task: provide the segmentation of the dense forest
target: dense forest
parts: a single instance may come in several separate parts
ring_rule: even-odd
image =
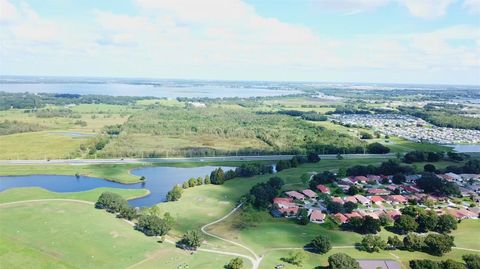
[[[308,151],[313,149],[321,153],[364,153],[367,144],[356,138],[310,124],[301,119],[279,114],[265,114],[246,109],[236,109],[209,107],[205,108],[187,108],[156,106],[136,113],[121,127],[121,131],[118,136],[110,142],[100,154],[107,156],[114,156],[120,152],[125,156],[142,156],[156,157],[165,155],[160,146],[156,148],[156,143],[161,144],[170,139],[185,140],[191,141],[187,145],[175,144],[169,153],[174,155],[207,156],[218,154],[232,155],[237,154],[262,154],[279,153],[304,154]],[[135,145],[141,144],[140,137],[144,140],[146,136],[155,138],[147,149]],[[202,142],[209,141],[209,143],[200,145],[193,143],[197,138],[201,138]],[[228,141],[229,145],[223,145],[218,141]]]
[[[122,105],[134,104],[137,100],[152,99],[154,97],[143,97],[121,96],[93,95],[63,94],[39,93],[40,94],[28,93],[17,93],[1,92],[0,90],[0,110],[7,110],[12,108],[23,109],[36,109],[45,107],[47,104],[52,105],[57,105],[62,106],[72,104],[96,104],[101,103],[105,104]]]

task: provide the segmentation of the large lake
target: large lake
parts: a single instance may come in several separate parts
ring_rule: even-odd
[[[218,167],[216,166],[206,166],[202,167],[185,168],[175,167],[151,167],[135,169],[131,173],[137,176],[145,176],[147,181],[134,184],[122,184],[105,180],[104,179],[81,176],[80,177],[59,175],[41,175],[19,176],[4,176],[0,177],[0,191],[13,188],[24,187],[39,187],[56,192],[76,192],[89,190],[101,187],[105,187],[127,189],[148,189],[151,193],[147,196],[130,200],[129,203],[133,206],[151,206],[165,201],[167,192],[171,190],[174,185],[182,183],[192,177],[203,177]],[[221,167],[224,170],[234,169],[234,167]]]
[[[454,145],[446,145],[444,146],[452,147],[456,152],[463,153],[479,153],[480,151],[480,145],[476,144],[458,144]]]
[[[282,90],[248,87],[231,87],[219,85],[207,85],[177,86],[157,85],[117,83],[0,83],[0,91],[12,92],[51,93],[92,94],[122,96],[149,96],[170,98],[185,97],[195,98],[200,97],[220,98],[237,97],[245,98],[250,97],[276,96],[300,93],[300,91],[292,90]]]

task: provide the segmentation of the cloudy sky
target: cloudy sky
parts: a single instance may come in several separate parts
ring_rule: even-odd
[[[103,0],[99,1],[51,0],[0,0],[0,74],[5,75],[39,75],[182,78],[239,80],[271,80],[417,83],[480,84],[480,0]]]

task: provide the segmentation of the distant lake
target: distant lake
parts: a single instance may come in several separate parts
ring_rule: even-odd
[[[231,87],[219,85],[203,85],[181,86],[149,85],[144,84],[110,83],[0,83],[0,91],[13,92],[20,93],[24,92],[39,93],[60,93],[83,94],[81,95],[91,94],[121,96],[150,96],[167,98],[188,97],[192,98],[201,97],[217,98],[238,97],[244,98],[251,97],[278,96],[299,93],[301,91],[291,90],[277,90],[260,88],[240,87]]]
[[[80,192],[102,187],[129,189],[148,189],[151,194],[140,198],[129,200],[129,203],[133,206],[151,206],[166,201],[166,194],[177,184],[181,184],[190,178],[203,177],[218,167],[214,166],[208,166],[187,168],[175,167],[162,167],[150,167],[135,169],[131,173],[137,176],[145,176],[147,181],[134,184],[123,184],[102,179],[83,176],[78,177],[61,175],[40,175],[18,176],[0,176],[0,191],[13,188],[24,187],[40,187],[55,192]],[[234,167],[222,167],[223,171],[234,169]]]
[[[453,148],[456,152],[463,153],[476,152],[480,152],[480,145],[476,144],[458,144],[454,145],[444,145]]]

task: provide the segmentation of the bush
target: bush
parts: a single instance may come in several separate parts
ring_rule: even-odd
[[[224,268],[227,269],[239,269],[243,268],[243,260],[240,258],[238,257],[231,260],[230,261]]]
[[[328,258],[329,268],[332,269],[360,269],[360,266],[358,262],[354,259],[348,255],[343,253],[337,253],[332,255]]]
[[[142,231],[145,235],[150,236],[162,236],[168,233],[168,231],[172,228],[169,224],[159,217],[155,215],[141,215],[138,220],[138,222],[136,226],[136,229]]]
[[[113,213],[119,213],[121,209],[129,206],[127,201],[122,197],[118,194],[110,192],[105,192],[100,195],[100,196],[95,204],[95,207],[101,209],[106,209],[108,212]]]
[[[368,145],[367,146],[367,153],[374,154],[385,154],[390,152],[390,148],[387,147],[381,144],[381,143],[376,142]]]
[[[178,186],[180,185],[175,185],[172,189],[172,190],[167,193],[167,201],[177,201],[181,198],[183,191],[182,187]]]
[[[313,239],[308,246],[309,247],[311,248],[312,252],[323,254],[327,253],[331,248],[331,244],[329,239],[327,236],[323,235],[319,235]]]
[[[462,257],[462,258],[465,262],[467,269],[479,269],[480,267],[480,255],[468,254],[463,256]]]
[[[201,244],[203,240],[202,236],[201,235],[198,231],[194,230],[190,231],[188,231],[188,232],[184,234],[180,242],[183,245],[190,249],[196,250]]]
[[[372,253],[373,252],[378,252],[385,249],[387,245],[385,241],[384,242],[380,236],[370,235],[366,235],[362,240],[360,244],[362,250]]]

